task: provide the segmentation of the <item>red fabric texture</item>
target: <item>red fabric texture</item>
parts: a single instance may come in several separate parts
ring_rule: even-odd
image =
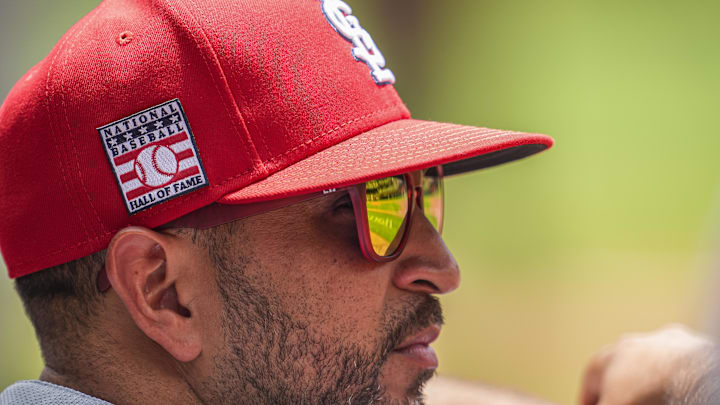
[[[291,196],[364,182],[370,179],[395,175],[522,145],[544,145],[551,148],[553,142],[550,137],[543,135],[409,119],[402,119],[383,125],[339,143],[308,157],[293,165],[241,190],[224,196],[219,202],[227,204],[236,204]]]
[[[155,227],[215,201],[238,202],[288,195],[336,183],[347,184],[379,174],[404,171],[423,165],[495,150],[519,142],[551,144],[551,140],[544,136],[469,130],[464,127],[434,126],[409,120],[410,114],[391,85],[377,85],[372,79],[367,65],[352,58],[351,43],[341,37],[325,19],[319,0],[106,0],[67,32],[46,58],[20,79],[0,108],[0,249],[12,279],[103,250],[117,231],[129,225]],[[96,128],[175,98],[183,105],[210,185],[130,216]],[[352,170],[352,158],[359,163],[357,172]]]

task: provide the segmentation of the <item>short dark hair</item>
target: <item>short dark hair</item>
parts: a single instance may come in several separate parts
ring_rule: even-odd
[[[62,363],[70,350],[66,343],[72,340],[82,341],[82,336],[89,331],[91,320],[98,312],[97,306],[100,302],[100,293],[96,286],[96,279],[105,262],[105,249],[73,261],[36,272],[16,279],[15,288],[23,303],[25,310],[33,325],[46,363]]]

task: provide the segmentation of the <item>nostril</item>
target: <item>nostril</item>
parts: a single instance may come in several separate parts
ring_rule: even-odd
[[[426,287],[430,289],[434,292],[439,292],[440,290],[435,284],[429,281],[421,279],[417,280],[415,280],[411,283],[417,286],[419,286]]]
[[[130,31],[125,31],[121,33],[120,33],[118,37],[117,36],[116,41],[120,46],[129,44],[132,40],[134,36],[134,34]]]

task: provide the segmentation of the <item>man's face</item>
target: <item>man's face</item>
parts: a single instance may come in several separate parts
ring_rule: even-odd
[[[362,404],[373,403],[404,404],[421,403],[420,392],[423,383],[432,376],[438,362],[426,344],[435,337],[442,323],[440,304],[431,294],[450,292],[460,283],[457,265],[437,233],[420,211],[416,211],[406,249],[398,259],[388,263],[370,262],[362,256],[358,244],[352,207],[348,196],[331,195],[239,221],[228,227],[227,238],[210,244],[208,265],[215,268],[218,289],[224,309],[221,322],[224,335],[220,350],[213,355],[213,375],[203,384],[207,399],[224,403],[245,403],[251,397],[253,403],[280,404]]]

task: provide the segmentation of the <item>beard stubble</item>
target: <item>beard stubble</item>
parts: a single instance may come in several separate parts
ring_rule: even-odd
[[[429,295],[412,295],[401,307],[383,314],[380,337],[372,349],[320,335],[306,322],[295,319],[283,309],[279,299],[262,293],[245,275],[245,267],[258,264],[246,259],[234,263],[229,261],[227,256],[216,251],[213,258],[217,268],[217,283],[224,301],[224,312],[222,316],[223,333],[229,349],[225,356],[215,356],[213,378],[204,385],[210,403],[269,405],[360,405],[373,404],[396,405],[423,405],[422,387],[434,374],[434,370],[425,370],[410,384],[403,399],[390,400],[380,382],[382,368],[395,348],[408,336],[430,325],[443,323],[442,311],[438,299]]]

